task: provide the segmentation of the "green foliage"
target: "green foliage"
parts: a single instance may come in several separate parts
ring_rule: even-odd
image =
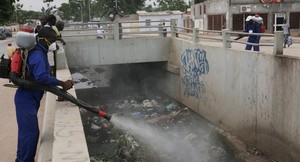
[[[158,1],[159,3],[160,10],[164,11],[167,10],[175,10],[186,11],[186,10],[188,7],[188,5],[183,2],[185,1],[179,0],[160,0]]]
[[[142,10],[149,12],[153,12],[154,11],[154,7],[153,9],[152,5],[148,5],[147,7],[142,8]]]
[[[81,19],[81,6],[82,8],[83,20],[88,22],[89,18],[89,7],[90,7],[91,14],[90,12],[91,18],[96,17],[105,18],[103,17],[108,17],[109,15],[114,9],[116,5],[115,0],[92,0],[89,6],[88,2],[90,1],[88,0],[69,0],[68,4],[66,3],[62,5],[59,9],[59,10],[63,12],[64,18],[68,20],[80,21]],[[121,12],[125,14],[132,14],[136,13],[137,10],[141,10],[144,5],[144,0],[117,0],[118,11],[121,13]]]
[[[81,5],[77,3],[72,2],[70,3],[65,3],[61,4],[61,7],[59,7],[59,10],[63,12],[63,17],[61,18],[68,20],[81,21]]]
[[[146,0],[117,0],[117,7],[119,12],[123,12],[125,14],[135,14],[137,10],[141,10],[144,5],[144,1]],[[94,4],[94,8],[95,7],[93,11],[95,15],[99,15],[101,17],[106,17],[114,10],[115,6],[116,5],[115,0],[96,0]]]
[[[4,24],[8,22],[13,15],[14,11],[14,8],[13,3],[15,3],[15,0],[0,0],[0,24]]]

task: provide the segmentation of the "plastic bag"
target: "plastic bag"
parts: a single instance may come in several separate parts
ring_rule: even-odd
[[[287,45],[290,46],[292,43],[293,45],[292,36],[289,36],[287,41]]]

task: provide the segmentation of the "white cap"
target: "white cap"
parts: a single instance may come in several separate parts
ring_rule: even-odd
[[[248,16],[246,19],[246,21],[249,21],[253,19],[253,16]]]

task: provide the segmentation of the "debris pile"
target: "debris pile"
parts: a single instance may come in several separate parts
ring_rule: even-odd
[[[149,98],[139,95],[134,96],[136,97],[131,96],[110,98],[104,99],[108,102],[100,106],[104,108],[106,112],[120,116],[133,119],[137,122],[143,122],[164,132],[168,135],[177,137],[182,141],[188,143],[192,148],[191,150],[177,149],[183,154],[188,154],[190,151],[204,161],[235,161],[230,147],[225,147],[223,142],[218,139],[219,135],[207,121],[185,106],[167,97],[162,97],[159,95]],[[81,109],[82,118],[89,150],[92,162],[111,161],[161,161],[165,162],[172,161],[182,161],[185,157],[178,157],[178,152],[168,152],[160,151],[159,146],[146,144],[143,140],[136,137],[125,131],[121,130],[113,124],[102,118],[96,116]],[[190,159],[189,161],[198,161],[196,160]]]

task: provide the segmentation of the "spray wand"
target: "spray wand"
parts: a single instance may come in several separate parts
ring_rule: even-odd
[[[64,90],[57,87],[47,87],[47,91],[48,91],[57,95],[58,96],[62,97],[67,100],[82,108],[86,109],[86,110],[91,112],[110,121],[112,115],[105,113],[103,109],[100,109],[96,107],[90,105],[81,100],[77,99],[69,93]]]
[[[34,81],[20,78],[18,74],[16,73],[10,73],[10,79],[15,85],[26,88],[36,89],[50,92],[67,100],[82,108],[86,109],[86,110],[91,112],[110,121],[110,120],[112,116],[109,114],[105,113],[103,109],[100,109],[96,107],[90,105],[86,103],[85,102],[75,98],[75,97],[66,91],[60,88],[54,86],[54,87],[42,85],[35,82]]]

